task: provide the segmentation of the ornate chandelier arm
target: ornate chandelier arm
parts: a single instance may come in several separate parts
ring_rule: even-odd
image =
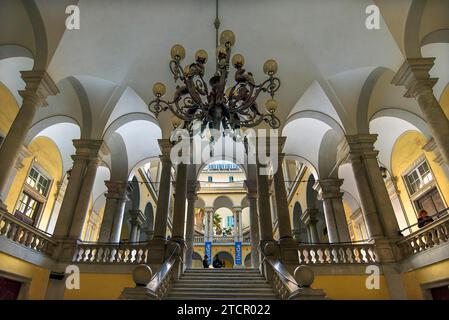
[[[254,86],[248,83],[250,90],[249,98],[244,101],[236,99],[232,105],[230,104],[230,112],[238,112],[246,109],[253,105],[261,92],[268,92],[273,98],[275,93],[279,89],[280,85],[280,79],[276,77],[271,77],[266,80],[260,85]],[[244,102],[236,108],[231,107],[236,105],[240,101]],[[254,88],[256,89],[254,92]],[[238,94],[237,97],[238,98]]]

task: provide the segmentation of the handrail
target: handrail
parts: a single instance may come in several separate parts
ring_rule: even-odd
[[[439,211],[433,215],[429,216],[434,219],[434,221],[425,226],[426,227],[436,222],[440,219],[448,214],[449,214],[449,207]],[[414,227],[418,226],[418,222],[414,224],[400,230],[399,231],[400,234],[402,234],[402,232],[413,228]],[[445,213],[447,214],[442,214]]]
[[[169,241],[175,245],[171,254],[162,265],[160,270],[152,277],[151,281],[147,284],[146,288],[158,299],[162,299],[167,293],[170,288],[173,277],[173,273],[177,271],[175,267],[178,261],[182,263],[181,255],[179,253],[181,247],[179,243],[174,241]]]
[[[58,243],[46,233],[41,230],[29,225],[5,211],[0,211],[0,236],[3,236],[12,241],[35,251],[50,255],[57,244]]]
[[[261,263],[262,265],[266,262],[273,272],[273,287],[281,299],[291,299],[295,297],[299,292],[302,288],[300,286],[282,263],[278,258],[271,256],[267,256],[261,249],[260,251],[263,259]]]

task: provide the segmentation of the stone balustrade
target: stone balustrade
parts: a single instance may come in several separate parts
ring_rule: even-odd
[[[396,243],[399,247],[404,258],[430,249],[436,246],[449,241],[449,215],[445,215],[432,223],[429,224],[417,231],[405,237]]]
[[[103,244],[99,243],[79,243],[76,247],[72,262],[91,264],[146,264],[149,256],[149,246],[145,243],[138,244],[132,243],[119,243],[115,244],[111,243],[107,243]]]
[[[33,250],[50,256],[57,242],[50,238],[52,237],[41,230],[40,230],[30,225],[25,223],[8,213],[0,211],[0,237],[4,237],[16,243]]]
[[[299,244],[298,249],[299,263],[308,265],[315,264],[363,264],[378,263],[379,261],[378,257],[372,244],[347,244]]]

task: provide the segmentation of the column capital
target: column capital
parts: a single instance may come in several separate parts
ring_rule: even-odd
[[[127,181],[119,180],[108,180],[110,181],[105,181],[105,184],[108,189],[104,196],[108,199],[114,199],[127,200],[127,196],[128,192],[127,191],[128,183]]]
[[[171,162],[170,156],[171,150],[173,146],[172,142],[168,139],[158,139],[158,141],[159,147],[161,151],[161,155],[159,156],[162,162]]]
[[[59,93],[57,86],[46,71],[37,71],[34,70],[30,71],[21,71],[21,76],[26,85],[24,90],[20,90],[19,93],[24,100],[28,100],[36,106],[40,105],[44,106],[48,105],[46,98],[50,95],[55,95]]]
[[[238,206],[233,207],[233,210],[231,211],[235,212],[240,211],[241,212],[242,211],[242,207]]]
[[[397,72],[392,80],[392,84],[399,86],[404,86],[407,90],[404,96],[408,98],[413,98],[417,96],[423,92],[423,90],[431,90],[438,80],[437,78],[430,78],[429,70],[434,66],[434,57],[429,58],[418,58],[406,59],[402,65]]]
[[[72,141],[76,149],[76,154],[75,156],[79,158],[83,158],[87,160],[93,160],[97,158],[99,159],[111,153],[106,144],[105,144],[103,140],[85,139],[76,139]]]
[[[307,226],[310,224],[316,224],[318,221],[317,217],[319,212],[319,210],[314,208],[307,208],[300,217],[301,222],[302,222]]]
[[[19,150],[16,161],[15,166],[16,169],[19,170],[23,168],[23,160],[32,156],[32,153],[24,146],[22,146]]]
[[[132,209],[134,210],[129,210],[129,213],[131,217],[130,222],[131,224],[141,226],[145,223],[145,217],[142,211],[138,209]]]
[[[338,147],[337,154],[338,152],[338,158],[343,161],[361,157],[365,158],[376,158],[379,152],[374,149],[374,144],[377,139],[378,134],[360,134],[356,135],[346,135],[346,137]]]
[[[340,188],[343,183],[343,179],[332,178],[328,178],[326,179],[320,179],[316,181],[313,187],[318,193],[319,199],[320,200],[328,199],[333,198],[342,198],[343,194],[343,192],[341,192]]]

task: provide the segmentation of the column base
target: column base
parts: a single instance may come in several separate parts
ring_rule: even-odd
[[[159,239],[154,239],[148,242],[149,249],[150,248],[151,248],[149,252],[148,263],[152,265],[153,264],[160,265],[165,261],[167,240]]]
[[[286,265],[296,266],[299,265],[299,261],[298,250],[296,241],[291,238],[285,238],[280,240],[279,239],[280,255],[281,261]]]

